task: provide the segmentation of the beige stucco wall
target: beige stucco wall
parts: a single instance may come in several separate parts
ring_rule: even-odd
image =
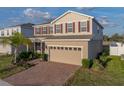
[[[75,13],[69,13],[67,14],[55,22],[54,21],[53,25],[58,24],[63,24],[63,32],[61,33],[57,33],[54,35],[75,35],[73,34],[77,35],[81,35],[82,34],[83,35],[88,34],[92,34],[92,18],[85,16],[80,15]],[[88,21],[89,19],[90,23],[90,31],[88,32],[79,32],[78,29],[78,22],[84,21]],[[66,33],[65,29],[66,27],[65,28],[65,23],[73,23],[71,22],[75,22],[75,33],[71,32]]]
[[[54,46],[52,45],[57,46],[57,45],[66,46],[74,46],[78,47],[78,46],[83,48],[83,49],[82,52],[83,50],[82,57],[83,58],[88,58],[88,42],[86,41],[72,41],[74,40],[70,41],[71,40],[67,41],[68,40],[64,41],[57,41],[53,40],[55,41],[45,41],[46,46]],[[46,49],[47,54],[48,52],[48,50]]]

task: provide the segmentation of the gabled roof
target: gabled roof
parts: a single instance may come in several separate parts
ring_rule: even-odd
[[[68,11],[58,17],[54,19],[50,22],[38,24],[34,25],[33,27],[40,25],[41,25],[51,24],[58,20],[64,16],[69,13],[73,13],[83,16],[89,17],[93,19],[95,23],[96,22],[103,30],[103,26],[96,20],[94,16],[87,15],[82,13],[77,12],[68,10]]]
[[[105,28],[94,18],[95,19],[93,19],[95,23],[96,23],[103,29]]]
[[[68,11],[61,15],[51,22],[52,23],[53,23],[64,16],[69,13],[73,13],[78,14],[84,16],[90,17],[91,18],[95,18],[92,16],[81,13],[73,11],[68,10]]]
[[[48,25],[52,23],[51,22],[48,22],[44,23],[36,24],[32,27],[44,25]]]
[[[22,24],[13,25],[6,27],[0,28],[0,30],[4,29],[9,28],[20,26],[22,27],[27,26],[33,26],[35,24],[31,23],[24,23]]]

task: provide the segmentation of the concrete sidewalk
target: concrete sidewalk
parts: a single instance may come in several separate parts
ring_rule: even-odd
[[[0,80],[0,86],[13,86],[5,81],[1,80]]]

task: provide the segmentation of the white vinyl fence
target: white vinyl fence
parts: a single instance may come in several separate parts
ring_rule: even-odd
[[[120,55],[124,54],[124,44],[122,43],[116,42],[114,42],[110,44],[110,55],[122,56]]]

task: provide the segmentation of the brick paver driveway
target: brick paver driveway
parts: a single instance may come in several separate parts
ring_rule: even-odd
[[[4,80],[13,85],[63,85],[68,78],[80,67],[78,66],[65,64],[52,62],[40,62],[39,64],[33,67],[22,72],[16,74],[5,79]]]

